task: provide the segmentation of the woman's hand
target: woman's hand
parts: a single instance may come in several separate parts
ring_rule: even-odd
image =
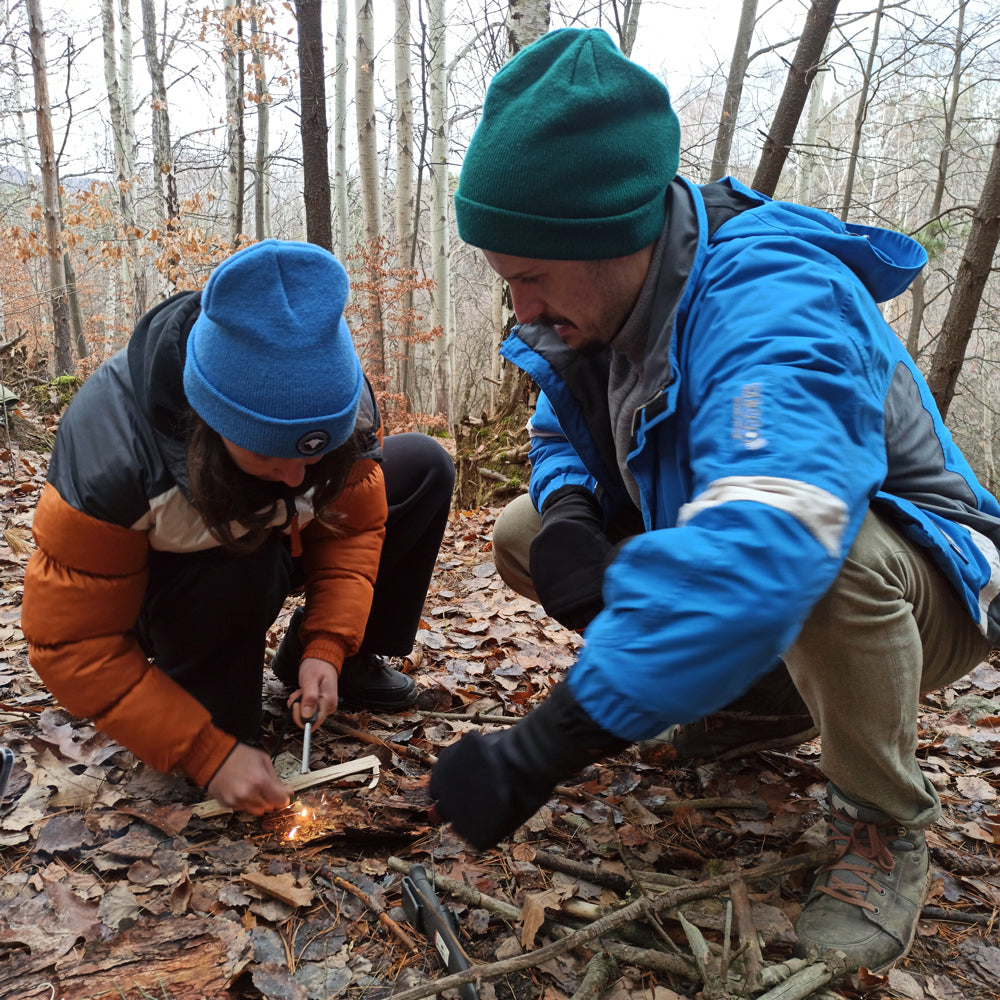
[[[269,757],[265,752],[242,743],[237,744],[209,782],[207,789],[210,796],[226,807],[256,815],[260,815],[286,807],[290,800],[288,789],[277,775]]]
[[[312,725],[319,727],[327,717],[335,712],[338,704],[338,672],[329,662],[313,657],[307,657],[302,660],[299,670],[299,689],[289,696],[288,705],[292,708],[294,721],[301,727],[316,711],[316,717]]]

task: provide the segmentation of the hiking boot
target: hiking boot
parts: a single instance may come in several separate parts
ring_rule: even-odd
[[[418,698],[417,686],[412,678],[391,666],[386,658],[371,653],[350,657],[343,665],[338,682],[338,699],[343,706],[380,712],[398,712],[408,710]]]
[[[796,926],[795,956],[814,960],[826,952],[841,951],[859,968],[863,966],[876,973],[884,972],[908,953],[913,941],[927,885],[929,858],[923,830],[907,829],[879,810],[853,802],[831,784],[828,788],[829,811],[827,837],[837,856],[820,870]]]
[[[360,654],[347,659],[342,666],[338,682],[338,701],[346,707],[382,712],[404,711],[413,705],[419,695],[413,679],[392,667],[385,658],[372,654]],[[299,631],[305,608],[299,607],[294,611],[284,636],[269,665],[276,676],[287,688],[294,689],[299,686],[298,673],[303,651]]]
[[[722,710],[690,723],[673,725],[653,739],[641,743],[639,748],[670,760],[730,760],[762,750],[795,747],[819,735],[819,731],[792,680],[784,663],[780,662],[743,695]]]

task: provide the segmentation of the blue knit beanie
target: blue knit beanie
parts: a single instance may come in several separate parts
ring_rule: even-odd
[[[537,259],[590,260],[627,256],[656,241],[665,221],[665,194],[679,164],[680,128],[665,85],[657,78],[624,56],[604,30],[566,28],[550,32],[515,55],[494,77],[488,89],[480,121],[464,158],[454,204],[458,230],[465,243],[494,252]]]
[[[267,240],[237,252],[214,270],[201,295],[201,311],[190,331],[183,375],[184,390],[191,407],[219,434],[240,447],[268,457],[287,458],[312,457],[326,453],[346,441],[354,429],[363,381],[361,366],[342,315],[349,289],[346,271],[331,253],[313,244]]]

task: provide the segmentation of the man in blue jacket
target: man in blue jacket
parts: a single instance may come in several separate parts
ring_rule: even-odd
[[[796,928],[800,956],[836,949],[870,970],[886,969],[906,953],[913,939],[929,868],[924,831],[940,815],[940,799],[916,762],[918,694],[957,680],[984,658],[1000,636],[1000,505],[982,488],[945,429],[924,381],[876,305],[902,292],[927,259],[920,246],[900,234],[845,225],[820,211],[770,200],[731,179],[699,187],[677,176],[680,131],[664,85],[622,55],[601,30],[554,30],[521,52],[495,76],[463,165],[455,203],[459,232],[509,284],[519,325],[501,351],[541,388],[531,423],[531,492],[505,509],[493,535],[496,561],[505,580],[585,638],[574,667],[535,710],[505,733],[470,733],[442,753],[430,782],[439,815],[480,849],[507,836],[547,800],[554,785],[584,765],[660,733],[678,757],[726,756],[821,735],[834,861],[819,873]]]

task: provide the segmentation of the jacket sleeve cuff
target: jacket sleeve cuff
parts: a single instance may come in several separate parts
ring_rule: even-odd
[[[201,730],[193,742],[188,752],[178,763],[179,768],[195,783],[202,787],[206,787],[238,742],[235,738],[210,723]]]

